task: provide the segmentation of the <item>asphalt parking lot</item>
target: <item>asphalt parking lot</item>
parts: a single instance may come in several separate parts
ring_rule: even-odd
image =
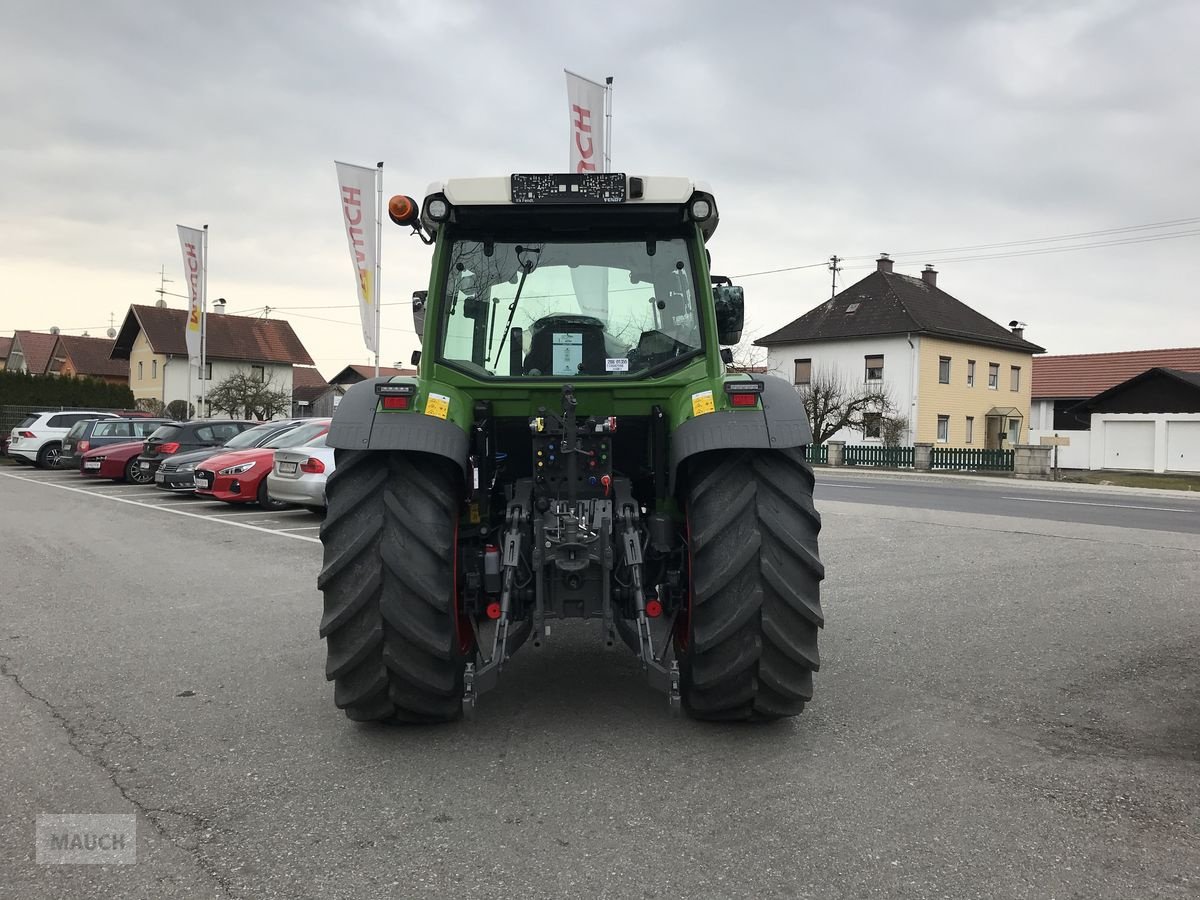
[[[0,895],[18,897],[440,897],[1137,898],[1198,896],[1200,875],[1200,534],[823,500],[826,628],[814,702],[801,717],[766,727],[715,727],[672,717],[626,653],[603,650],[587,626],[559,628],[543,648],[522,650],[471,719],[449,727],[399,730],[353,725],[333,707],[318,632],[318,518],[306,512],[264,513],[53,473],[0,469],[0,540],[6,589],[0,596],[0,793]],[[33,817],[67,812],[127,812],[138,816],[137,866],[40,866],[34,861]]]

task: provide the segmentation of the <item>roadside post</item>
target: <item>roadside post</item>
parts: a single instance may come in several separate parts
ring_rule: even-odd
[[[1070,438],[1066,436],[1061,436],[1056,433],[1052,436],[1043,436],[1039,438],[1039,443],[1044,446],[1053,446],[1053,481],[1059,481],[1058,447],[1062,446],[1070,446]]]

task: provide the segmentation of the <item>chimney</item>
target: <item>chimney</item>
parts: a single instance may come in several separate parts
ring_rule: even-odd
[[[224,314],[226,309],[226,300],[223,298],[218,298],[213,305],[212,312],[215,314]]]
[[[1026,323],[1016,320],[1012,320],[1009,324],[1011,330],[1014,336],[1015,336],[1019,339],[1023,339],[1023,335]]]
[[[876,260],[877,264],[877,271],[891,274],[893,270],[893,262],[890,258],[888,253],[881,253],[880,258]]]
[[[926,265],[923,271],[922,269],[921,275],[922,281],[931,287],[936,287],[937,281],[937,272],[930,263]]]

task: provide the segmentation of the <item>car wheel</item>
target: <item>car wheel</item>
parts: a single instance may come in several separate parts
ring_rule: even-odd
[[[144,470],[140,469],[136,458],[126,464],[125,473],[125,477],[126,481],[133,484],[142,485],[148,484],[153,482],[153,473],[148,470]]]
[[[51,469],[56,467],[59,458],[61,454],[61,444],[56,442],[50,442],[45,445],[39,450],[35,464],[38,468],[45,469]]]
[[[260,482],[257,492],[257,501],[259,506],[264,509],[271,510],[281,510],[289,507],[288,503],[272,499],[269,494],[267,481],[264,477]]]

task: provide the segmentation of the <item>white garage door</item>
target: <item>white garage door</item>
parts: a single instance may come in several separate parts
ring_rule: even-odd
[[[1153,471],[1154,459],[1154,423],[1149,421],[1121,422],[1108,421],[1103,423],[1104,433],[1104,468]]]
[[[1167,422],[1167,454],[1166,467],[1167,471],[1200,473],[1200,422],[1191,421],[1187,422]]]

